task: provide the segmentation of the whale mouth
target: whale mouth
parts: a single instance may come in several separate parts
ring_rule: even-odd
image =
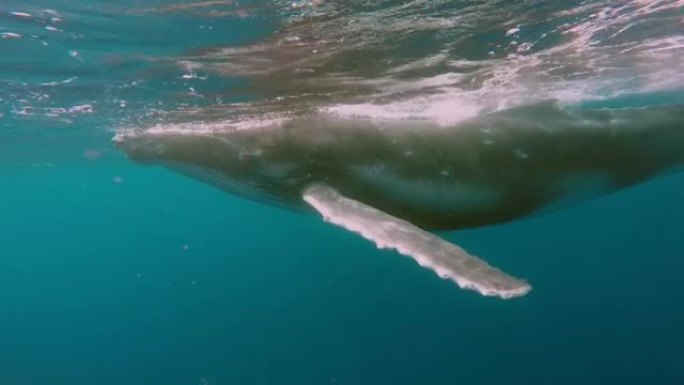
[[[160,130],[129,130],[120,132],[113,137],[112,141],[115,147],[124,152],[130,160],[144,164],[157,164],[166,165],[182,163],[191,164],[219,164],[226,170],[231,170],[238,166],[241,152],[240,148],[224,134],[212,134],[197,132],[189,132],[181,133],[171,130]]]
[[[112,141],[115,147],[125,153],[128,158],[138,163],[149,164],[161,163],[160,161],[164,154],[166,147],[163,140],[140,134],[126,133],[118,133],[113,137]]]

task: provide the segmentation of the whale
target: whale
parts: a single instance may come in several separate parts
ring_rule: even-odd
[[[506,299],[523,296],[531,290],[530,284],[489,264],[483,259],[440,237],[433,231],[472,228],[507,222],[520,218],[561,209],[588,199],[632,186],[666,173],[679,171],[684,163],[684,104],[623,108],[587,108],[563,105],[553,100],[483,114],[448,126],[421,119],[390,120],[344,117],[322,111],[309,114],[262,121],[249,127],[228,122],[196,122],[120,130],[112,140],[131,160],[144,164],[160,165],[210,184],[230,193],[280,207],[319,214],[325,221],[366,238],[381,248],[393,249],[461,287],[482,294]]]

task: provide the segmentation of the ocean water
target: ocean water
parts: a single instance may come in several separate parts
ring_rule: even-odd
[[[552,98],[566,104],[612,108],[683,103],[684,13],[682,1],[406,1],[240,1],[125,1],[9,0],[0,6],[0,385],[125,384],[549,384],[684,384],[684,306],[682,225],[684,174],[676,173],[557,212],[489,227],[440,234],[533,284],[534,290],[524,298],[502,301],[463,291],[407,259],[323,222],[316,216],[285,211],[246,200],[161,168],[137,165],[112,146],[111,139],[120,129],[155,127],[206,127],[217,122],[245,124],[322,109],[338,115],[388,119],[430,118],[446,126],[478,114]]]

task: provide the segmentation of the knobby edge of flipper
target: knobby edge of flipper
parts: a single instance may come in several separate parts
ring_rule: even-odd
[[[523,296],[531,290],[531,286],[525,281],[511,276],[468,253],[463,249],[402,219],[397,218],[363,203],[343,196],[335,189],[323,184],[312,184],[303,191],[302,199],[322,215],[325,221],[360,235],[376,244],[378,248],[389,248],[413,259],[420,265],[433,271],[442,278],[452,280],[461,288],[473,290],[485,296],[495,296],[505,299]]]

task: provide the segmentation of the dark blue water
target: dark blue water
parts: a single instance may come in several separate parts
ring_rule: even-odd
[[[189,85],[179,69],[139,55],[181,55],[198,46],[250,44],[273,33],[281,15],[261,2],[222,6],[233,12],[217,18],[183,12],[131,16],[123,11],[143,5],[96,2],[80,8],[71,2],[1,5],[0,31],[16,33],[22,37],[0,39],[0,113],[0,385],[122,384],[356,384],[683,384],[684,308],[682,218],[684,214],[684,174],[675,174],[559,212],[503,225],[443,234],[446,238],[533,283],[534,289],[527,297],[509,301],[494,300],[463,291],[393,252],[382,251],[356,236],[322,223],[318,217],[287,212],[237,198],[164,169],[133,164],[109,144],[115,128],[155,115],[149,111],[162,100],[164,110],[213,104],[184,93]],[[45,29],[46,7],[59,12],[61,35]],[[227,88],[244,80],[213,75],[204,87]],[[668,93],[670,101],[640,98],[638,104],[683,102]],[[74,77],[78,79],[56,87],[39,84]],[[242,99],[238,85],[225,101]],[[33,17],[11,16],[12,11],[31,13]],[[83,62],[68,53],[76,50]],[[68,109],[88,104],[91,109]]]

